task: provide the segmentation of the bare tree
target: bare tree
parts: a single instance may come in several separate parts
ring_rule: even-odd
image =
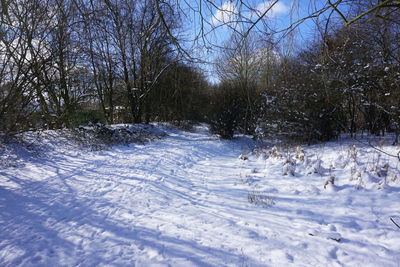
[[[29,127],[28,120],[37,108],[36,102],[37,96],[41,95],[42,86],[36,77],[37,70],[45,59],[41,51],[46,49],[43,31],[47,26],[47,12],[43,12],[45,8],[43,1],[35,0],[37,1],[30,1],[2,2],[2,8],[0,30],[0,119],[2,123],[0,127],[3,132],[8,133],[17,131]]]

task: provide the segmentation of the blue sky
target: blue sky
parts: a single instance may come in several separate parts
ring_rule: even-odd
[[[192,35],[200,34],[213,44],[220,44],[227,40],[231,31],[229,28],[238,27],[236,22],[240,16],[241,21],[245,20],[253,22],[270,7],[274,0],[246,0],[242,1],[238,0],[219,0],[215,1],[199,0],[179,0],[184,8],[186,16],[184,19],[184,25],[188,32]],[[306,16],[313,10],[321,7],[326,2],[319,0],[279,0],[266,14],[263,20],[259,22],[254,30],[262,30],[265,21],[270,26],[276,29],[281,29],[287,27],[292,22],[298,19]],[[201,10],[202,18],[198,11]],[[246,23],[242,23],[244,26]]]
[[[269,9],[262,20],[258,22],[252,31],[261,32],[265,31],[266,26],[275,29],[283,29],[299,19],[307,16],[327,3],[323,0],[280,0],[271,7],[275,0],[218,0],[214,1],[210,0],[179,0],[185,13],[183,20],[187,42],[186,47],[194,45],[195,56],[200,57],[205,61],[214,62],[218,52],[218,46],[223,46],[228,40],[234,29],[240,29],[240,27],[249,27],[250,24],[242,21],[252,22],[256,21],[265,11]],[[310,19],[300,25],[297,31],[296,40],[297,45],[304,45],[308,40],[313,38],[314,21]],[[216,76],[213,76],[211,67],[204,64],[202,65],[206,70],[211,72],[211,80],[215,81]],[[197,42],[193,44],[192,40],[197,36]],[[236,23],[239,19],[242,23]]]

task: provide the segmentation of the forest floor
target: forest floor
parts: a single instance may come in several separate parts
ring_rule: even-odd
[[[26,150],[15,144],[4,147],[0,159],[7,163],[0,167],[0,266],[287,266],[400,266],[400,229],[394,223],[400,224],[400,163],[398,159],[378,152],[370,147],[348,139],[305,147],[267,146],[263,149],[254,149],[254,143],[250,138],[242,136],[230,141],[221,140],[209,134],[205,126],[200,126],[190,132],[164,127],[167,137],[142,144],[119,145],[99,151],[84,150],[55,139],[42,139],[36,150]],[[396,154],[400,149],[380,140],[379,148],[391,154]],[[3,151],[16,153],[14,158]]]

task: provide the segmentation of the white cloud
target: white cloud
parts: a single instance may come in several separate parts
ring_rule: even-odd
[[[255,12],[257,16],[261,16],[262,15],[267,11],[266,15],[268,18],[272,18],[277,16],[278,15],[287,13],[289,9],[286,5],[281,2],[278,2],[274,5],[272,7],[272,4],[276,1],[266,1],[268,2],[263,2],[259,4],[256,8]]]
[[[234,4],[230,1],[228,1],[218,8],[218,9],[214,14],[211,19],[211,24],[215,26],[217,25],[229,23],[234,21],[236,16],[235,14],[236,12],[236,8]]]
[[[259,3],[252,11],[246,11],[242,13],[243,18],[246,18],[252,20],[261,16],[266,12],[265,17],[268,18],[274,18],[279,15],[287,13],[289,11],[289,7],[284,4],[284,3],[280,1],[274,4],[275,0],[271,0]],[[239,13],[234,3],[230,0],[223,3],[215,12],[211,18],[210,22],[213,26],[217,26],[222,24],[226,24],[234,22],[238,20]]]

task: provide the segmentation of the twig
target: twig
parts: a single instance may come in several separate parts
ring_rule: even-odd
[[[386,0],[378,4],[372,8],[360,14],[354,18],[349,21],[345,22],[345,23],[347,26],[351,24],[365,16],[372,12],[373,12],[378,9],[382,7],[391,2],[395,2],[396,4],[400,1],[388,0]]]
[[[249,28],[245,33],[243,36],[245,38],[249,35],[250,31],[254,28],[259,21],[263,19],[266,15],[274,6],[279,0],[275,0],[277,1],[272,2],[269,6],[263,13],[262,15],[257,18],[257,19]]]
[[[394,221],[392,217],[390,217],[390,219],[394,225],[395,224],[400,230],[400,228],[399,224],[398,224]]]
[[[339,0],[338,2],[334,4],[330,1],[332,0],[328,0],[329,5],[330,5],[337,14],[339,14],[339,15],[343,20],[346,23],[344,24],[348,24],[348,22],[344,15],[343,14],[337,7],[336,5],[341,3]]]

